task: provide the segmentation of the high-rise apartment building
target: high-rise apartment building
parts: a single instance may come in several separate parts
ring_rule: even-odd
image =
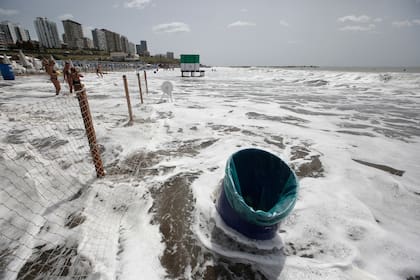
[[[107,51],[112,52],[118,52],[122,51],[121,41],[121,37],[120,34],[104,29],[101,29],[105,34],[107,49]]]
[[[4,21],[0,23],[0,31],[4,32],[4,35],[6,44],[15,44],[18,40],[19,39],[16,33],[15,26],[15,25],[8,21]]]
[[[126,53],[129,53],[129,42],[127,37],[123,36],[120,37],[121,45],[121,50]]]
[[[17,41],[20,41],[25,42],[30,40],[29,31],[23,28],[19,25],[15,25],[14,27],[17,38]]]
[[[37,33],[38,39],[41,45],[48,48],[60,48],[61,46],[58,33],[56,24],[54,22],[50,21],[45,17],[37,17],[34,22],[35,28]]]
[[[115,51],[117,52],[121,52],[122,50],[121,35],[117,33],[113,32],[114,40],[116,48]]]
[[[83,48],[86,49],[92,49],[94,48],[93,41],[92,39],[85,37],[83,39]]]
[[[129,49],[128,54],[132,56],[133,55],[136,53],[135,44],[131,42],[129,42]]]
[[[31,39],[30,35],[29,30],[26,29],[24,30],[26,34],[26,38],[28,38],[28,41],[31,41]]]
[[[96,49],[101,50],[105,50],[105,52],[108,48],[107,47],[107,43],[106,38],[105,31],[97,29],[93,29],[95,30],[92,30],[92,37],[95,50]]]
[[[113,32],[106,29],[101,29],[101,31],[103,31],[105,35],[106,44],[107,48],[107,51],[111,52],[115,52],[116,50],[116,44],[114,40],[114,37]]]
[[[170,59],[174,59],[174,53],[172,52],[167,52],[166,55],[167,58]]]
[[[84,43],[82,25],[79,23],[72,20],[64,20],[62,21],[65,33],[66,40],[69,48],[74,49],[81,49],[84,47]]]
[[[0,46],[5,45],[7,45],[7,41],[6,37],[5,32],[0,29]]]
[[[141,55],[146,55],[144,54],[148,53],[147,45],[147,41],[141,40],[143,41],[140,41],[139,49],[138,50],[138,54]]]
[[[8,21],[5,21],[0,23],[0,32],[4,32],[4,44],[14,44],[19,41],[28,41],[30,40],[29,31],[23,28],[18,24],[14,24]]]
[[[134,49],[133,51],[134,44],[130,45],[127,37],[106,29],[95,29],[91,31],[93,40],[94,48],[100,50],[105,50],[109,52],[122,52],[134,54]]]

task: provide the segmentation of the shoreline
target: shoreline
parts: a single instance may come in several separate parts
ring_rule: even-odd
[[[355,72],[378,73],[382,73],[386,72],[395,73],[420,73],[420,66],[382,66],[374,67],[368,66],[364,67],[354,66],[315,66],[311,65],[293,66],[265,66],[259,65],[261,66],[212,66],[215,67],[242,68],[267,68],[276,69],[299,70],[310,70],[327,71],[350,72]]]

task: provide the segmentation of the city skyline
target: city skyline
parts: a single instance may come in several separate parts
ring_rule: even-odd
[[[67,19],[62,21],[64,30],[61,41],[57,30],[57,26],[55,22],[51,21],[45,17],[37,17],[34,21],[35,29],[38,39],[39,46],[49,48],[83,49],[88,50],[93,49],[106,51],[110,53],[117,52],[121,52],[131,59],[135,58],[136,50],[136,45],[129,41],[127,37],[118,33],[105,29],[91,29],[92,39],[84,36],[81,24],[75,21]],[[19,24],[15,24],[9,21],[2,21],[0,24],[0,45],[12,45],[21,42],[32,41],[29,34],[29,31],[23,28]],[[145,56],[149,56],[150,54],[147,49],[147,45],[146,41],[140,41],[139,48],[137,54]],[[173,52],[172,57],[173,60]]]
[[[318,1],[302,0],[294,1],[288,0],[282,1],[266,0],[262,2],[251,0],[223,2],[219,0],[198,2],[153,0],[134,0],[76,1],[59,3],[49,0],[43,0],[35,4],[20,0],[4,0],[0,6],[0,19],[20,24],[24,28],[29,29],[32,39],[37,39],[33,22],[36,17],[46,17],[55,22],[60,22],[66,18],[82,23],[84,36],[92,39],[91,30],[96,28],[112,30],[127,37],[128,41],[138,44],[145,39],[151,47],[151,53],[197,53],[201,55],[203,63],[215,65],[309,65],[332,66],[420,66],[420,0],[404,0],[400,1],[384,0],[326,0]],[[64,31],[62,26],[58,25],[60,36]]]
[[[46,17],[38,17],[33,21],[35,32],[35,41],[38,41],[43,47],[52,48],[61,48],[63,44],[72,49],[91,49],[104,50],[110,52],[124,52],[129,55],[138,54],[149,56],[150,54],[147,48],[147,44],[145,40],[140,40],[139,44],[135,44],[129,41],[126,36],[110,30],[102,28],[87,29],[83,30],[82,24],[73,20],[67,14],[61,21],[63,28],[63,33],[59,34],[56,23],[50,20]],[[8,36],[4,35],[5,43],[13,44],[19,41],[25,41],[32,40],[27,29],[22,28],[21,24],[7,20],[0,23],[6,25],[12,32]],[[0,13],[8,13],[5,9],[0,8]],[[174,57],[173,52],[166,52],[172,54],[172,60]],[[5,39],[10,36],[10,41]],[[25,30],[28,34],[22,34]],[[20,29],[18,33],[15,29]],[[90,41],[92,45],[88,46]]]

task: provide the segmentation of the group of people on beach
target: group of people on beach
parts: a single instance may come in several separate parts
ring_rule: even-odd
[[[70,93],[73,93],[73,89],[78,86],[82,86],[80,79],[83,75],[74,67],[72,66],[70,61],[66,61],[63,70],[63,82],[67,83],[69,87]],[[50,77],[50,79],[54,86],[55,87],[56,95],[59,95],[61,88],[60,82],[58,79],[59,73],[56,69],[55,64],[56,64],[53,58],[51,58],[48,60],[44,58],[42,62],[44,68],[46,72]]]

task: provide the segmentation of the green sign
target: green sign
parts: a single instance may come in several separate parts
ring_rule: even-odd
[[[200,63],[200,56],[196,54],[181,54],[180,59],[180,63]]]

